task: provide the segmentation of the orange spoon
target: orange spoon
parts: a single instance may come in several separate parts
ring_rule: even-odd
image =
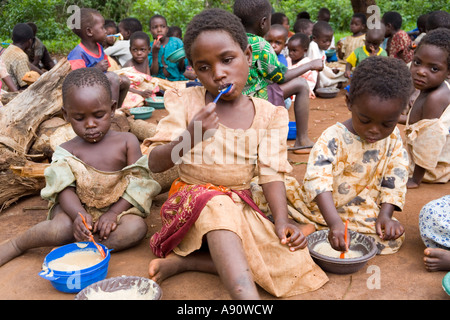
[[[90,236],[90,238],[91,240],[97,248],[103,258],[107,257],[102,247],[95,242],[94,238],[91,233]],[[82,219],[83,223],[88,230],[89,230],[87,223],[83,215],[79,212],[78,213]]]
[[[347,252],[348,250],[348,242],[347,244],[348,240],[348,220],[346,220],[345,225],[345,229],[344,238],[346,245],[346,249],[347,247],[346,251],[341,253],[340,256],[341,259],[344,259],[345,257],[345,252]]]

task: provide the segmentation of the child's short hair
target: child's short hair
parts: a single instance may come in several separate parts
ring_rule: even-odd
[[[271,23],[272,25],[276,24],[280,24],[282,25],[284,21],[284,19],[288,19],[286,15],[284,13],[280,12],[276,12],[272,14],[271,19]]]
[[[359,13],[356,13],[351,17],[354,18],[360,19],[363,25],[366,25],[367,22],[367,18],[365,14],[363,13],[357,12]]]
[[[287,40],[288,35],[288,31],[287,30],[283,25],[279,24],[272,24],[271,27],[271,29],[280,31],[280,33],[281,31]]]
[[[325,33],[332,33],[334,32],[333,29],[329,23],[325,21],[319,21],[315,23],[313,27],[312,34],[315,37],[321,37],[319,36]]]
[[[115,28],[116,32],[118,32],[118,28],[116,23],[113,20],[107,19],[105,21],[104,27],[107,28]]]
[[[272,6],[268,0],[235,0],[233,7],[233,12],[236,16],[240,18],[242,23],[246,27],[252,27],[259,23],[263,17],[267,17],[271,15],[272,11]]]
[[[406,106],[411,94],[413,90],[413,85],[410,70],[402,60],[390,57],[373,56],[363,60],[354,71],[352,78],[348,97],[350,103],[357,97],[363,94],[368,94],[371,96],[376,96],[383,100],[394,99],[401,99],[404,107]]]
[[[105,74],[100,70],[96,68],[81,68],[70,72],[66,77],[63,82],[62,87],[62,94],[63,104],[64,106],[69,91],[75,88],[80,88],[89,87],[100,86],[104,88],[110,100],[112,96],[110,84]]]
[[[241,22],[237,16],[225,10],[216,8],[207,9],[196,15],[190,22],[187,27],[183,41],[187,59],[192,63],[191,51],[191,47],[196,38],[204,31],[217,30],[227,32],[239,45],[242,50],[246,50],[248,43],[246,32]]]
[[[94,16],[96,15],[100,15],[102,14],[98,11],[94,9],[90,8],[81,8],[80,11],[80,25],[79,23],[80,28],[73,28],[72,30],[77,36],[81,38],[83,31],[87,27],[92,25],[94,21]]]
[[[388,11],[383,15],[382,20],[383,21],[385,25],[390,24],[391,24],[394,29],[396,30],[400,30],[402,25],[402,17],[400,14],[400,13],[393,11]]]
[[[149,47],[150,45],[150,39],[147,33],[146,33],[142,31],[137,31],[133,33],[132,33],[129,40],[130,42],[130,47],[134,41],[134,40],[139,39],[145,40]]]
[[[137,19],[132,17],[127,17],[129,18],[124,18],[124,19],[120,21],[120,23],[125,30],[130,32],[130,34],[131,34],[138,31],[142,31],[142,26],[141,22]]]
[[[428,32],[422,39],[419,44],[417,49],[424,45],[432,45],[437,47],[441,49],[445,52],[447,52],[447,67],[450,71],[450,29],[443,28],[439,28]]]
[[[297,19],[293,27],[294,32],[297,33],[301,32],[309,28],[309,26],[314,24],[310,19],[300,18],[302,19]]]
[[[35,38],[34,33],[32,29],[28,24],[24,23],[19,23],[14,26],[12,33],[12,38],[13,42],[18,43],[24,43],[29,40]]]
[[[428,16],[426,24],[426,28],[427,32],[438,28],[445,28],[450,29],[450,13],[447,12],[442,10],[438,10],[438,11],[431,12]]]
[[[293,34],[289,40],[289,44],[290,43],[297,40],[300,44],[300,46],[306,49],[308,49],[310,42],[310,37],[303,33],[295,33],[294,36]]]
[[[165,22],[167,26],[167,19],[163,16],[159,14],[156,14],[152,16],[149,21],[149,25],[151,28],[151,24],[154,19],[159,18],[163,19]]]

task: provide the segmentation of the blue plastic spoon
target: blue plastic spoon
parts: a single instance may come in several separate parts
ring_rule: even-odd
[[[214,100],[213,102],[216,103],[217,103],[217,102],[221,96],[221,95],[229,92],[232,86],[232,84],[229,85],[229,86],[221,90],[219,90],[219,94],[217,96]]]

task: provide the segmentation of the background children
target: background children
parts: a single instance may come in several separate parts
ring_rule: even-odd
[[[29,58],[30,63],[38,70],[35,70],[41,74],[43,73],[41,69],[42,68],[48,71],[49,70],[54,67],[55,64],[49,53],[47,49],[40,39],[36,36],[37,32],[37,28],[36,24],[32,22],[26,23],[33,29],[34,37],[32,45],[26,52]]]
[[[317,59],[321,59],[326,62],[326,56],[325,51],[329,48],[333,38],[333,29],[327,22],[323,21],[319,21],[314,24],[312,36],[312,40],[308,50],[306,56],[312,60]],[[347,81],[345,77],[343,76],[344,72],[337,69],[333,69],[325,65],[322,71],[318,73],[317,86],[318,88],[331,87],[336,87],[339,83]]]
[[[266,34],[270,27],[272,6],[268,0],[258,0],[254,1],[244,0],[236,0],[233,7],[234,14],[239,17],[246,30],[249,43],[252,47],[253,62],[250,68],[249,77],[243,93],[247,95],[263,98],[277,106],[284,106],[284,99],[296,94],[294,105],[294,110],[296,123],[297,135],[293,148],[294,152],[309,152],[313,144],[312,140],[308,136],[309,98],[309,87],[305,79],[298,76],[309,70],[321,70],[323,67],[323,60],[317,59],[299,67],[290,70],[279,62],[276,55],[268,42],[262,38]]]
[[[450,29],[439,28],[429,32],[421,41],[415,52],[414,58],[411,67],[411,72],[415,86],[420,92],[408,114],[405,131],[406,135],[406,144],[410,158],[410,178],[408,182],[408,188],[417,188],[422,181],[433,183],[447,183],[450,179],[450,86],[448,79],[450,72]]]
[[[8,73],[5,65],[0,56],[0,107],[2,107],[3,106],[1,101],[2,91],[6,91],[7,88],[10,92],[14,92],[18,90],[16,86]],[[3,84],[7,86],[3,86],[3,85]]]
[[[184,73],[186,69],[187,62],[183,59],[176,63],[167,60],[168,56],[175,51],[183,47],[183,41],[176,37],[167,37],[168,28],[167,25],[167,21],[162,15],[153,15],[150,20],[150,31],[152,34],[154,40],[151,44],[151,53],[148,57],[151,74],[153,76],[171,81],[182,81],[186,80]]]
[[[307,63],[311,61],[308,57],[305,56],[307,51],[309,47],[310,42],[309,37],[305,34],[297,33],[290,38],[288,42],[289,56],[287,59],[289,68],[295,68],[303,64]],[[305,78],[308,84],[310,91],[310,98],[315,98],[314,89],[316,85],[317,77],[317,71],[313,70],[310,70],[301,75],[301,77]]]
[[[46,246],[59,246],[75,241],[89,241],[88,235],[92,233],[96,239],[115,252],[134,246],[146,236],[147,226],[143,218],[149,214],[152,199],[160,190],[159,184],[152,179],[148,170],[147,157],[141,154],[139,142],[133,134],[108,130],[117,105],[111,98],[110,84],[104,73],[95,68],[83,68],[69,73],[63,83],[63,113],[66,120],[71,123],[73,130],[78,136],[56,148],[50,167],[45,170],[46,186],[40,193],[43,198],[49,201],[50,208],[47,220],[36,225],[24,233],[4,243],[0,249],[0,266],[29,249]],[[85,217],[90,230],[84,228],[79,212]]]
[[[426,30],[427,32],[438,28],[445,28],[450,29],[450,13],[446,11],[442,10],[440,10],[429,13],[426,25]]]
[[[243,95],[242,91],[246,83],[252,58],[244,28],[236,16],[222,9],[209,9],[195,16],[187,27],[184,40],[187,57],[203,86],[176,91],[168,90],[165,95],[165,102],[169,115],[159,122],[156,134],[150,140],[154,142],[149,158],[150,169],[154,172],[161,172],[173,166],[179,160],[180,181],[174,183],[169,198],[161,209],[163,225],[161,232],[154,234],[151,240],[151,248],[157,256],[166,258],[151,260],[149,268],[150,277],[159,281],[176,273],[193,270],[218,273],[232,299],[258,299],[259,295],[253,281],[275,296],[288,296],[317,289],[327,281],[326,275],[313,263],[305,246],[305,238],[298,227],[288,218],[284,192],[284,174],[291,169],[286,156],[286,143],[288,116],[286,108],[276,107],[264,100]],[[258,175],[275,218],[275,225],[261,214],[252,200],[248,189],[253,176]],[[207,152],[213,142],[220,150],[226,147],[227,160],[222,159],[216,152]],[[216,105],[213,101],[219,91],[231,83],[232,87],[230,92],[221,96]],[[194,124],[201,120],[201,139],[194,137]],[[250,148],[241,148],[240,142],[253,138]],[[192,162],[193,153],[202,152],[200,162]],[[266,142],[276,147],[267,154],[263,149]],[[203,132],[212,129],[215,136],[204,137]],[[207,242],[209,252],[200,249],[203,241]],[[256,136],[250,133],[262,131],[266,134]]]
[[[351,53],[347,59],[346,66],[345,77],[350,78],[351,76],[351,70],[355,67],[365,59],[370,56],[387,56],[387,53],[380,46],[383,42],[385,33],[385,29],[384,24],[380,23],[380,28],[376,29],[377,28],[369,29],[365,36],[364,45],[358,48]]]
[[[305,34],[309,37],[311,37],[314,24],[311,20],[307,19],[297,19],[293,27],[294,32],[297,33],[301,33]]]
[[[2,59],[11,78],[15,86],[19,89],[24,89],[29,85],[24,81],[22,79],[25,74],[30,71],[28,57],[25,52],[29,48],[31,47],[34,36],[32,28],[28,25],[24,23],[19,23],[14,26],[12,34],[12,39],[13,43],[8,46],[6,50],[2,54]]]
[[[286,58],[282,52],[286,45],[286,42],[288,38],[288,33],[284,26],[280,24],[272,24],[269,30],[264,37],[269,43],[272,47],[278,58],[278,61],[282,63],[283,65],[288,66]]]
[[[414,52],[412,49],[412,45],[411,40],[407,33],[401,29],[402,23],[402,19],[401,15],[397,12],[393,11],[388,11],[382,16],[382,21],[385,25],[385,37],[388,38],[386,49],[389,56],[400,59],[407,63],[411,62]]]
[[[132,34],[137,31],[142,31],[142,26],[139,20],[135,18],[129,17],[120,21],[118,27],[119,31],[123,38],[123,40],[116,40],[113,45],[105,49],[105,53],[110,56],[117,60],[121,66],[125,66],[123,65],[132,58],[130,51],[130,43],[129,39]]]
[[[106,50],[108,47],[113,46],[117,39],[111,35],[116,35],[119,31],[117,26],[115,22],[114,21],[109,19],[105,19],[105,23],[104,25],[106,32],[107,36],[105,42],[102,44],[104,49]]]
[[[441,198],[432,201],[426,204],[421,210],[419,216],[419,224],[420,234],[424,243],[427,247],[424,251],[424,261],[426,269],[431,272],[436,271],[450,271],[450,195],[446,195]]]
[[[362,13],[355,13],[352,17],[350,24],[350,30],[352,33],[352,35],[339,40],[336,46],[338,59],[345,64],[348,57],[354,50],[360,47],[364,46],[366,29],[367,29],[366,22],[366,15]],[[384,34],[383,39],[384,41]]]
[[[92,67],[97,68],[105,73],[111,85],[113,100],[117,101],[120,109],[127,94],[130,83],[128,78],[124,76],[119,76],[113,72],[107,72],[108,68],[110,64],[101,45],[105,41],[106,35],[106,31],[104,27],[104,19],[100,13],[96,10],[88,8],[80,8],[80,29],[73,28],[73,32],[81,38],[81,43],[74,48],[69,54],[67,59],[71,65],[72,70]]]
[[[327,8],[322,8],[318,10],[317,21],[323,21],[329,23],[331,17],[331,13],[329,9]],[[332,38],[329,47],[326,49],[324,50],[334,50],[336,49],[334,35],[333,33]],[[334,62],[338,60],[337,57],[336,53],[334,53],[334,55],[330,57],[327,57],[327,61],[330,62]]]
[[[291,201],[300,213],[296,219],[305,223],[314,223],[318,229],[330,228],[329,240],[334,250],[345,251],[346,247],[344,239],[344,221],[349,220],[349,229],[375,238],[381,255],[396,252],[402,244],[404,228],[393,216],[393,212],[402,210],[405,202],[408,158],[403,146],[400,131],[396,126],[400,115],[407,103],[412,90],[412,81],[406,65],[398,59],[376,56],[367,58],[355,69],[347,98],[347,104],[352,116],[344,122],[335,124],[324,131],[314,146],[309,157],[307,168],[302,186],[297,189],[297,196]]]
[[[133,58],[124,64],[124,69],[120,70],[119,73],[123,72],[130,80],[130,88],[126,98],[123,104],[123,108],[131,108],[144,105],[144,100],[151,97],[154,86],[150,83],[151,79],[148,61],[148,55],[150,51],[150,38],[145,32],[137,31],[132,34],[130,38],[130,50]]]

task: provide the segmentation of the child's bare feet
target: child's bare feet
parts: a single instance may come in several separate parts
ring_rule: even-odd
[[[425,267],[429,272],[438,271],[450,271],[450,251],[448,250],[437,248],[426,248],[424,251],[425,256],[424,259]]]
[[[1,244],[0,245],[0,266],[1,266],[13,259],[23,253],[22,252],[16,245],[15,245],[13,240],[7,240]]]
[[[160,283],[167,278],[187,270],[183,269],[183,257],[177,255],[172,253],[163,258],[157,258],[150,261],[149,268],[149,275],[152,280],[158,283]]]

